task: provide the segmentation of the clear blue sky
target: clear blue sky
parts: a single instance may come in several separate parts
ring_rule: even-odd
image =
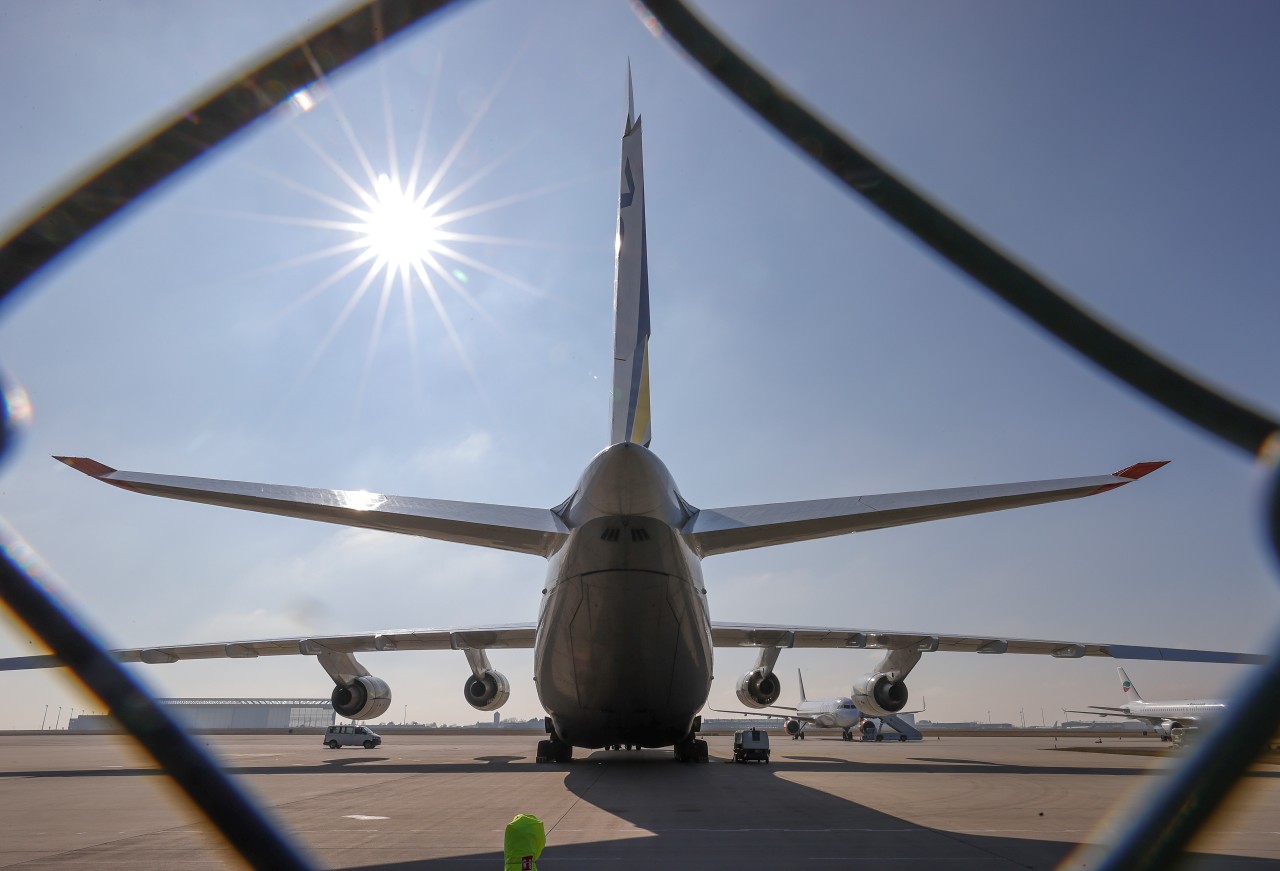
[[[607,436],[614,208],[628,57],[645,132],[652,310],[653,445],[693,504],[706,507],[1107,473],[1144,459],[1174,461],[1150,479],[1094,499],[717,557],[704,563],[714,619],[1257,650],[1276,627],[1280,593],[1260,529],[1260,473],[1236,451],[1176,420],[1059,347],[842,190],[747,115],[620,3],[467,3],[336,79],[312,111],[270,118],[133,209],[0,312],[0,364],[31,393],[35,417],[0,478],[0,510],[64,578],[67,595],[116,646],[534,620],[544,566],[537,558],[142,497],[96,484],[48,457],[86,454],[123,469],[548,507],[559,503]],[[1275,4],[725,3],[699,7],[775,75],[916,184],[1104,316],[1216,382],[1272,411],[1280,409],[1276,364],[1280,58],[1274,50],[1280,14]],[[312,3],[192,2],[0,5],[0,218],[13,221],[81,166],[225,71],[309,23]],[[429,109],[424,165],[432,172],[473,125],[438,190],[455,191],[460,260],[449,262],[475,306],[443,284],[440,297],[466,361],[419,286],[410,313],[397,290],[379,315],[380,280],[341,319],[364,270],[325,284],[350,256],[307,257],[352,239],[334,202],[355,199],[339,172],[368,183],[353,138],[376,173],[390,172],[389,141],[407,168]],[[933,719],[1058,720],[1061,708],[1118,699],[1112,661],[926,655],[909,682]],[[141,672],[164,695],[328,695],[332,683],[312,660],[184,662]],[[442,652],[368,655],[396,696],[388,718],[470,723],[463,656]],[[784,652],[785,703],[803,666],[810,695],[843,694],[877,656],[871,652]],[[46,706],[83,706],[52,673],[6,675],[1,727],[36,727]],[[1240,669],[1130,664],[1145,696],[1214,695],[1239,679]],[[514,688],[504,716],[540,716],[527,653],[492,654]],[[726,707],[751,652],[719,651],[711,703]],[[0,635],[0,656],[29,651],[26,635]]]

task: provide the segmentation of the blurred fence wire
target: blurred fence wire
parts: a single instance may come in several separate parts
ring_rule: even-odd
[[[1175,367],[1102,321],[911,188],[749,62],[678,0],[629,1],[649,31],[668,37],[734,97],[843,184],[1059,340],[1164,407],[1269,465],[1268,526],[1272,547],[1280,559],[1280,422]],[[0,246],[0,300],[9,295],[107,221],[175,173],[187,167],[306,88],[450,4],[447,0],[370,0],[297,39],[246,72],[236,74],[69,185],[65,194],[24,221]],[[0,534],[0,597],[111,711],[114,717],[166,771],[247,862],[259,868],[303,868],[308,866],[271,821],[187,735],[51,593],[47,572],[14,532]],[[1229,716],[1144,806],[1103,862],[1106,869],[1160,869],[1169,867],[1275,733],[1280,721],[1280,636],[1269,658],[1232,704]],[[14,413],[5,401],[0,454],[9,446]]]

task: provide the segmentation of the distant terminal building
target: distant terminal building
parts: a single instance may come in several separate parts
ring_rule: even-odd
[[[329,699],[275,698],[159,698],[159,702],[188,730],[323,728],[336,723],[336,714]],[[72,719],[68,727],[73,730],[113,730],[118,728],[108,716],[79,716]]]
[[[247,729],[260,728],[275,729],[327,727],[336,723],[336,715],[330,699],[272,698],[163,698],[158,700],[186,727],[192,729]]]

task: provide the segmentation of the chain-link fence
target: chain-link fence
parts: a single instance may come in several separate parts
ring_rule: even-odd
[[[1280,553],[1280,423],[1208,386],[1083,311],[1064,294],[969,229],[866,156],[865,152],[746,60],[678,0],[649,0],[646,7],[632,2],[639,16],[660,29],[739,101],[844,185],[1078,353],[1175,413],[1269,466],[1270,492],[1265,508],[1272,546]],[[428,25],[431,16],[449,4],[443,0],[373,0],[324,25],[247,72],[236,74],[198,106],[184,107],[113,160],[73,183],[65,196],[28,219],[0,248],[0,299],[9,294],[111,218],[127,210],[160,181],[193,164],[299,91],[415,25]],[[46,589],[44,567],[14,530],[0,530],[5,559],[0,567],[0,594],[12,611],[34,631],[164,769],[248,862],[262,868],[301,868],[307,865],[270,820]],[[1107,869],[1159,869],[1168,867],[1275,733],[1280,720],[1280,640],[1276,638],[1268,665],[1261,667],[1232,704],[1228,717],[1177,771],[1158,798],[1149,804],[1104,861]],[[9,446],[12,420],[6,403],[0,452]]]

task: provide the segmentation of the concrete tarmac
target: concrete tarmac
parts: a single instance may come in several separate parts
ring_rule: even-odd
[[[800,743],[774,734],[772,764],[731,764],[731,737],[711,737],[709,765],[676,764],[669,751],[579,751],[568,765],[534,765],[535,734],[390,735],[379,749],[325,749],[318,734],[201,736],[236,779],[260,799],[316,867],[405,871],[412,868],[501,869],[503,827],[517,813],[533,813],[547,825],[547,847],[539,864],[543,871],[604,868],[785,869],[826,862],[833,866],[966,870],[1090,867],[1094,853],[1073,853],[1077,844],[1106,842],[1123,823],[1116,808],[1158,782],[1177,756],[1155,740],[1137,738],[949,737],[902,744],[849,742],[817,734]],[[106,869],[215,869],[240,867],[238,860],[150,762],[125,737],[64,733],[0,736],[0,866],[13,868]],[[1198,841],[1189,868],[1280,868],[1280,765],[1258,765]]]

